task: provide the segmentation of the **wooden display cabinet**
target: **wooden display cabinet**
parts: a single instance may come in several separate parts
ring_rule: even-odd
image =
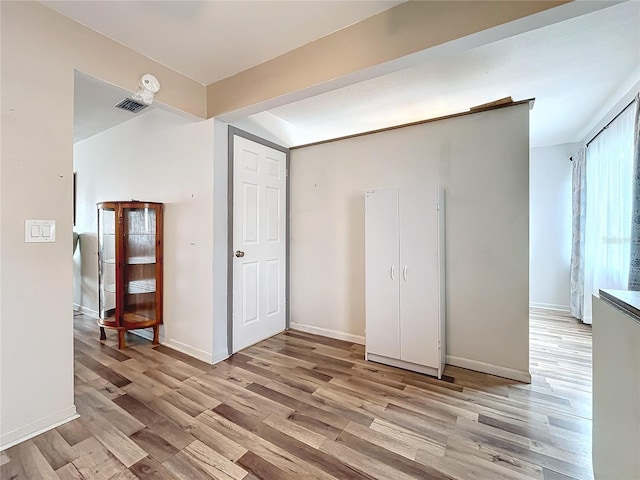
[[[163,203],[131,201],[129,202],[103,202],[97,204],[98,220],[98,275],[100,340],[106,340],[105,328],[118,330],[119,349],[125,348],[125,331],[134,329],[153,328],[153,343],[158,344],[158,326],[162,324],[163,286]]]

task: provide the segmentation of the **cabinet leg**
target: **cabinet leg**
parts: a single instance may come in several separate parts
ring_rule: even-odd
[[[106,333],[104,327],[100,327],[100,340],[106,340]]]
[[[118,330],[118,348],[121,349],[125,348],[126,347],[125,340],[125,330]]]
[[[157,325],[153,327],[153,343],[154,345],[158,345],[159,343],[159,325],[158,327]]]

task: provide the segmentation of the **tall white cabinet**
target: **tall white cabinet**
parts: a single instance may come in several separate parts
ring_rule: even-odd
[[[365,253],[366,275],[366,359],[435,376],[441,378],[445,363],[444,228],[444,190],[440,187],[430,188],[386,188],[365,191]]]

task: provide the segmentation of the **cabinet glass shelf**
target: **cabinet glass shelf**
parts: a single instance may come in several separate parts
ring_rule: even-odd
[[[156,293],[156,284],[155,279],[149,279],[145,280],[130,281],[127,285],[126,290],[126,294],[134,295],[152,293]],[[116,284],[110,284],[105,286],[105,291],[109,293],[117,293]]]
[[[157,259],[153,256],[138,256],[136,257],[129,257],[125,262],[129,265],[138,265],[155,264]]]
[[[126,260],[126,265],[150,265],[156,263],[156,258],[151,256],[140,256],[136,257],[131,257]],[[116,261],[114,258],[104,260],[104,264],[111,265],[115,265]]]

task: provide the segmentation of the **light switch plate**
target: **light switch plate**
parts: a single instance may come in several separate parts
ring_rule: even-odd
[[[30,243],[48,243],[55,242],[56,238],[56,222],[53,220],[25,220],[25,242]]]

